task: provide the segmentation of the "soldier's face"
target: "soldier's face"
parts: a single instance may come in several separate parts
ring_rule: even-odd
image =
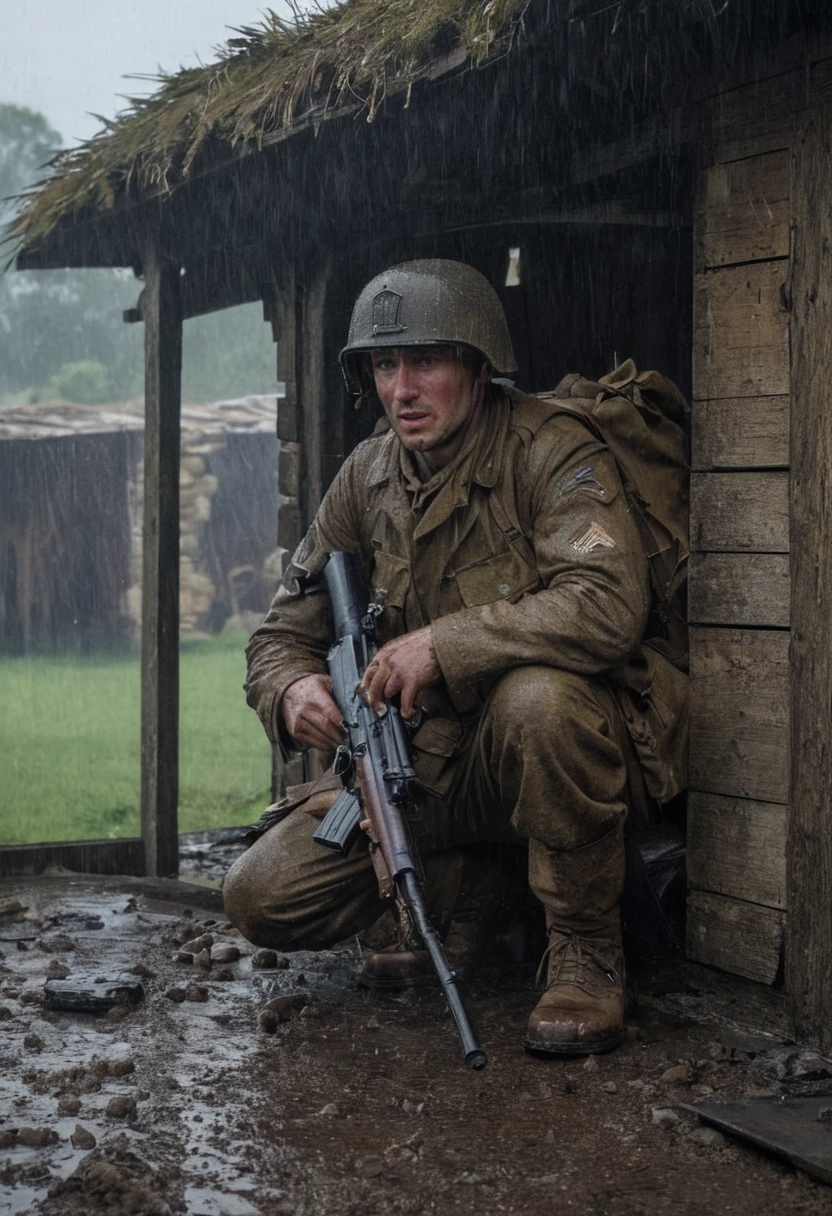
[[[490,375],[485,367],[477,374],[475,353],[448,346],[402,347],[374,350],[371,355],[376,391],[393,429],[407,450],[422,453],[429,466],[436,471],[455,458],[466,437],[479,422],[485,386]]]

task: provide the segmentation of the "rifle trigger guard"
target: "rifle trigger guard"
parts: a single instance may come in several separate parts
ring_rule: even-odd
[[[332,770],[335,775],[342,777],[352,769],[353,765],[353,758],[349,748],[344,744],[340,744],[336,750],[332,766]]]

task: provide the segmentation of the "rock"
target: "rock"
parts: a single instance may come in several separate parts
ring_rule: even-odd
[[[673,1109],[652,1107],[651,1110],[651,1121],[653,1125],[667,1130],[678,1125],[680,1121],[679,1115]]]
[[[801,1049],[794,1047],[778,1047],[759,1055],[755,1061],[753,1070],[756,1074],[782,1081],[787,1080],[822,1080],[832,1076],[832,1062],[814,1051]]]
[[[692,1128],[688,1136],[691,1141],[706,1147],[712,1147],[723,1148],[727,1146],[728,1141],[717,1129],[710,1127],[700,1127]]]
[[[203,949],[193,955],[193,965],[198,968],[205,970],[209,970],[211,966],[211,954],[209,949]]]
[[[418,1115],[422,1114],[425,1108],[425,1102],[405,1098],[402,1102],[402,1109],[404,1113],[410,1113]]]
[[[4,898],[0,900],[0,917],[8,917],[19,914],[25,913],[29,908],[21,904],[19,900],[15,898]]]
[[[135,1062],[129,1058],[101,1061],[101,1070],[106,1076],[117,1078],[122,1078],[135,1072]]]
[[[710,1097],[715,1091],[711,1085],[705,1084],[694,1085],[691,1092],[698,1097]],[[753,1096],[747,1093],[746,1093],[746,1096]]]
[[[210,952],[214,944],[214,936],[210,933],[205,933],[189,942],[189,950],[196,956],[204,950]]]
[[[58,1141],[58,1135],[50,1128],[40,1128],[22,1127],[17,1130],[16,1143],[28,1147],[36,1148],[45,1147]]]
[[[136,1101],[132,1096],[126,1095],[117,1095],[110,1099],[106,1108],[106,1114],[112,1118],[129,1118],[136,1114]]]
[[[25,1036],[23,1042],[23,1046],[28,1050],[39,1052],[44,1048],[44,1041],[42,1037],[34,1033],[30,1033]]]
[[[106,1012],[106,1017],[111,1020],[120,1020],[127,1016],[130,1011],[129,1007],[125,1005],[114,1005]]]
[[[268,949],[258,949],[252,957],[252,966],[257,969],[278,969],[278,956],[275,951]]]
[[[337,1118],[343,1118],[344,1115],[340,1108],[334,1103],[327,1103],[317,1114],[322,1117]]]
[[[286,1022],[297,1012],[306,1006],[306,997],[300,994],[277,997],[267,1003],[264,1009],[274,1013],[280,1022]]]
[[[274,1012],[267,1009],[262,1009],[258,1016],[258,1025],[263,1032],[271,1035],[275,1034],[280,1023],[280,1020]]]
[[[597,1056],[593,1054],[588,1054],[582,1068],[586,1071],[598,1071],[599,1067]]]
[[[689,1064],[680,1064],[666,1069],[661,1073],[660,1078],[662,1082],[667,1084],[682,1083],[688,1083],[692,1078],[692,1070]]]
[[[55,959],[51,959],[47,965],[47,974],[50,978],[59,979],[65,979],[70,973],[69,967]]]
[[[10,1009],[6,1006],[0,1006],[0,1021],[7,1021],[12,1019],[14,1015]]]
[[[188,985],[185,991],[185,1000],[191,1002],[199,1003],[208,1001],[209,997],[209,991],[206,986],[198,983],[193,983]]]
[[[4,1130],[0,1130],[0,1150],[4,1150],[15,1146],[17,1142],[17,1131],[14,1129],[8,1129]]]
[[[72,938],[65,934],[59,934],[43,944],[50,950],[60,952],[68,952],[76,949],[76,942]]]
[[[238,961],[241,957],[239,948],[232,944],[222,943],[212,947],[210,954],[211,960],[214,963],[224,964],[231,963]]]
[[[151,968],[140,962],[129,969],[130,973],[141,978],[154,978],[155,973]]]
[[[168,989],[164,994],[166,998],[180,1004],[185,1001],[186,997],[185,989],[175,986]]]
[[[235,977],[233,970],[229,967],[220,967],[213,971],[212,972],[212,978],[216,981],[224,982],[233,981]]]
[[[608,1081],[601,1084],[601,1091],[610,1094],[616,1094],[618,1091],[618,1087],[615,1081]]]
[[[42,1005],[44,1002],[44,994],[41,990],[31,989],[27,989],[20,993],[20,1002],[26,1005]]]
[[[380,1156],[373,1155],[365,1158],[359,1159],[355,1162],[354,1170],[359,1177],[368,1178],[375,1178],[380,1176],[384,1173],[385,1167],[384,1159]]]
[[[172,955],[172,961],[182,964],[192,965],[194,961],[194,954],[189,950],[179,950]]]
[[[575,1081],[568,1079],[563,1082],[562,1091],[563,1095],[572,1095],[578,1093],[578,1087]]]
[[[72,1147],[79,1150],[89,1150],[95,1148],[97,1143],[95,1136],[81,1125],[77,1123],[75,1129],[70,1138]]]
[[[75,1094],[63,1094],[58,1101],[58,1112],[63,1115],[76,1115],[80,1110],[82,1105],[80,1100]]]

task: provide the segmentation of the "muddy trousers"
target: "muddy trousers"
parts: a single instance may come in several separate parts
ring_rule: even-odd
[[[459,801],[440,807],[443,829],[421,839],[417,820],[413,831],[427,868],[446,851],[479,842],[498,844],[528,840],[530,888],[543,904],[549,924],[596,923],[616,910],[624,883],[623,825],[627,810],[628,742],[614,699],[604,683],[550,667],[515,668],[498,682],[486,705],[468,756],[463,757]],[[268,831],[229,869],[223,889],[227,917],[254,944],[283,950],[324,948],[368,928],[385,912],[368,852],[358,844],[346,858],[313,842],[312,836],[320,821],[300,807]]]

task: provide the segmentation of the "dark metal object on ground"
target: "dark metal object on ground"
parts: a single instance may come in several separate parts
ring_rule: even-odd
[[[136,1005],[144,998],[144,985],[133,975],[119,975],[112,977],[101,977],[91,973],[87,975],[76,975],[69,979],[47,981],[44,987],[45,1004],[47,1008],[76,1012],[102,1013],[118,1005]]]
[[[459,1035],[466,1065],[480,1070],[488,1061],[474,1034],[456,986],[455,975],[448,964],[439,934],[431,923],[421,880],[422,868],[412,844],[404,810],[414,773],[406,728],[395,706],[387,701],[387,712],[380,716],[356,694],[361,677],[376,650],[375,625],[359,560],[354,554],[332,553],[323,571],[333,611],[335,641],[327,657],[334,697],[342,715],[348,741],[339,748],[335,769],[341,774],[348,797],[341,795],[314,835],[317,843],[346,852],[350,846],[362,817],[368,820],[371,852],[382,898],[396,898],[407,910],[411,923],[430,956]]]
[[[683,1109],[690,1111],[717,1128],[746,1140],[758,1147],[789,1160],[796,1166],[827,1184],[832,1184],[832,1095],[806,1098],[768,1098],[731,1102],[707,1101],[680,1104]]]

